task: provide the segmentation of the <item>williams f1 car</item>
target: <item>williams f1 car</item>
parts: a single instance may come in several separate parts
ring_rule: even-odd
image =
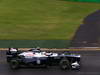
[[[68,52],[67,51],[63,53],[59,53],[49,52],[42,51],[39,49],[31,49],[27,51],[19,51],[18,49],[11,48],[6,52],[7,60],[8,64],[9,62],[10,68],[15,69],[17,69],[23,66],[28,67],[35,67],[40,66],[38,67],[43,67],[47,68],[49,66],[59,66],[60,68],[65,70],[66,69],[78,69],[79,71],[80,67],[80,60],[81,56],[80,55],[72,54]]]

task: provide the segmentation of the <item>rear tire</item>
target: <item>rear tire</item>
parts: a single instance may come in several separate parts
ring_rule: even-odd
[[[10,62],[10,58],[8,56],[6,60],[8,62]]]
[[[16,60],[12,60],[8,63],[10,64],[10,68],[13,69],[18,69],[19,67],[19,62]]]

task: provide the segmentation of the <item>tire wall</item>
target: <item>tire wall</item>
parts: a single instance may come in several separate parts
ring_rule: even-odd
[[[81,2],[100,2],[100,0],[68,0],[66,1],[70,1]]]

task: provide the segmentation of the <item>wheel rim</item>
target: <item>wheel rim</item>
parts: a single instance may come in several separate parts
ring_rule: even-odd
[[[67,69],[68,67],[68,65],[66,61],[63,61],[62,63],[62,67],[63,69]]]

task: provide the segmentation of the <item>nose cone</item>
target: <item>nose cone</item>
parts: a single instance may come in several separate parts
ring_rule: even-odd
[[[80,67],[79,63],[77,61],[71,64],[73,69],[78,68]]]

